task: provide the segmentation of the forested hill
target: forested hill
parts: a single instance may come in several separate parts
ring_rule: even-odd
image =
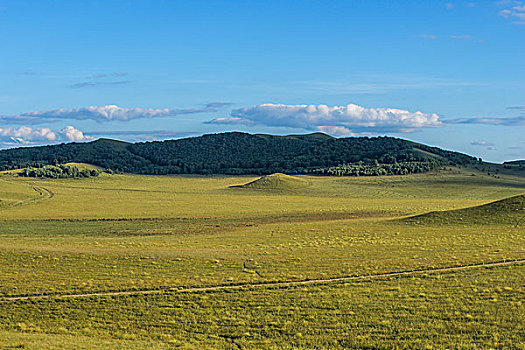
[[[517,160],[513,161],[508,161],[503,163],[504,165],[509,166],[514,166],[525,167],[525,160]]]
[[[405,174],[429,171],[442,166],[474,164],[477,160],[470,156],[391,137],[363,137],[333,138],[324,134],[295,135],[289,136],[256,135],[237,132],[232,132],[159,142],[131,143],[102,139],[88,143],[72,143],[49,146],[19,148],[0,151],[0,170],[4,170],[74,162],[88,163],[116,171],[141,174],[269,174],[279,172],[290,174],[365,175]]]

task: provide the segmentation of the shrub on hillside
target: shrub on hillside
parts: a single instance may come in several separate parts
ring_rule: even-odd
[[[25,168],[21,173],[20,171],[19,176],[25,177],[46,178],[79,178],[94,177],[99,175],[101,171],[96,169],[80,169],[76,166],[72,166],[59,164],[54,166],[50,165],[45,166],[36,168]]]

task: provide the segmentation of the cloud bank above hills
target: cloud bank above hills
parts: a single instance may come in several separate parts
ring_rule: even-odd
[[[216,124],[264,125],[265,126],[298,128],[325,132],[339,136],[346,136],[362,133],[385,132],[411,132],[423,128],[443,126],[440,118],[436,113],[411,112],[406,110],[391,108],[367,108],[352,104],[344,106],[308,105],[264,104],[231,110],[230,116],[215,118],[207,123]]]
[[[81,131],[72,126],[67,126],[60,130],[54,131],[49,128],[33,128],[25,126],[22,126],[17,128],[0,128],[0,145],[8,146],[25,145],[31,145],[45,143],[51,143],[63,141],[89,141],[94,140],[94,138],[86,135]]]
[[[217,111],[215,108],[207,106],[203,108],[193,109],[178,109],[130,108],[125,108],[114,105],[104,105],[102,106],[90,106],[78,108],[66,109],[62,108],[58,109],[30,112],[14,115],[0,116],[0,120],[6,123],[27,122],[35,124],[59,120],[94,120],[98,122],[115,121],[127,121],[135,119],[146,119],[167,117],[171,117],[184,114],[191,114]]]

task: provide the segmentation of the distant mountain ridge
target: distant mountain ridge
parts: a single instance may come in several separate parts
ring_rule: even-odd
[[[443,166],[464,165],[475,164],[478,160],[471,156],[392,137],[358,137],[336,138],[320,133],[301,135],[278,136],[261,134],[250,134],[238,132],[229,132],[175,140],[131,143],[107,139],[101,139],[87,143],[74,143],[46,146],[17,148],[0,151],[0,170],[74,162],[87,163],[116,171],[140,174],[251,174],[265,175],[275,173],[302,174],[351,175],[389,175],[425,172]]]
[[[516,160],[512,161],[507,161],[503,163],[504,165],[513,166],[524,166],[525,168],[525,160]]]

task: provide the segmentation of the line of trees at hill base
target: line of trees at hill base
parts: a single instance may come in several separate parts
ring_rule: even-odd
[[[343,164],[336,166],[311,170],[305,169],[290,169],[285,173],[299,175],[304,174],[332,176],[372,176],[395,175],[404,175],[418,173],[422,173],[437,169],[441,167],[440,163],[417,162],[408,162],[389,164],[367,164],[360,162],[357,164]],[[94,177],[98,176],[101,172],[105,172],[109,174],[123,173],[117,170],[105,169],[104,171],[95,169],[80,169],[74,166],[58,164],[56,165],[43,165],[35,167],[28,167],[19,172],[19,176],[24,177],[47,178],[79,178]],[[272,172],[267,169],[253,169],[252,174],[264,175],[270,173],[283,172],[278,168]],[[234,169],[230,169],[229,175],[242,175],[247,174],[245,169],[238,169],[238,172]],[[203,172],[198,173],[203,175]]]
[[[380,164],[376,162],[375,164],[365,164],[361,162],[360,164],[345,164],[327,168],[323,168],[314,170],[314,174],[334,176],[371,176],[394,175],[403,175],[427,172],[439,168],[440,164],[433,162],[406,162],[390,164]]]
[[[62,164],[56,165],[47,165],[40,167],[33,168],[33,167],[23,169],[18,175],[24,177],[47,178],[81,178],[94,177],[98,176],[101,172],[101,170],[95,169],[80,169],[75,166],[66,165]]]

